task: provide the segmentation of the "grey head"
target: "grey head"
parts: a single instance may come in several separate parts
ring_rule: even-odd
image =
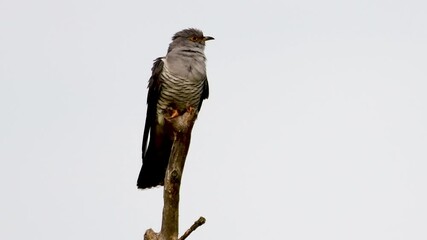
[[[180,31],[174,34],[174,35],[168,49],[168,53],[173,49],[177,47],[194,48],[204,50],[205,44],[206,41],[210,40],[214,40],[214,38],[209,36],[204,36],[202,31],[194,28],[189,28]]]

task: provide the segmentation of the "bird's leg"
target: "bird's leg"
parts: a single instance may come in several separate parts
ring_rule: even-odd
[[[170,105],[167,109],[168,116],[167,117],[168,119],[172,119],[179,116],[179,111],[171,106]]]
[[[187,111],[189,113],[193,113],[195,110],[195,108],[191,106],[187,106],[186,112]]]
[[[186,112],[187,112],[191,114],[195,112],[195,108],[192,106],[188,104],[187,105],[184,111],[180,111],[174,106],[169,106],[166,110],[165,112],[167,113],[166,116],[166,118],[170,120],[175,118],[181,115]]]
[[[186,112],[190,113],[191,114],[195,112],[195,108],[188,102],[186,104]]]
[[[170,114],[170,118],[174,118],[179,116],[179,114],[178,110],[174,109],[172,109],[172,113]]]

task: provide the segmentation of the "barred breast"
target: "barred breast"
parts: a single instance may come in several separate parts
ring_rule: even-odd
[[[171,57],[168,56],[164,61],[164,67],[161,74],[162,86],[157,106],[157,114],[160,119],[167,107],[172,107],[179,111],[183,111],[190,106],[197,109],[200,103],[203,87],[206,80],[206,71],[204,54],[200,57],[195,56],[195,54],[190,52],[180,52]],[[159,123],[163,120],[159,119]]]

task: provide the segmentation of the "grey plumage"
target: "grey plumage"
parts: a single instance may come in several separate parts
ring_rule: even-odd
[[[205,36],[200,30],[194,29],[186,29],[176,33],[173,37],[168,49],[167,55],[156,59],[152,69],[152,75],[149,81],[149,90],[147,100],[147,114],[143,138],[142,151],[143,165],[137,183],[138,188],[148,188],[159,185],[163,185],[163,181],[172,145],[172,133],[166,127],[164,123],[165,119],[165,113],[171,109],[180,115],[190,108],[194,109],[198,112],[201,108],[203,100],[208,98],[209,92],[205,63],[206,59],[204,52],[205,42],[214,38]]]

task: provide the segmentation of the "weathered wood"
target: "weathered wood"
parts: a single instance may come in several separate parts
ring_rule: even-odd
[[[171,120],[174,132],[174,140],[165,177],[164,192],[164,203],[162,225],[160,235],[161,240],[178,240],[179,212],[180,185],[186,157],[188,152],[191,136],[191,131],[194,121],[190,115],[195,113],[194,112],[190,113],[186,113],[176,119]]]
[[[184,240],[194,231],[199,227],[205,223],[206,221],[207,220],[203,217],[201,217],[196,221],[195,221],[193,225],[177,240]]]
[[[159,238],[159,234],[158,234],[155,232],[154,232],[151,228],[147,230],[144,235],[144,240],[158,240]]]
[[[173,143],[164,182],[164,202],[161,231],[158,235],[151,229],[147,230],[144,236],[145,240],[178,240],[179,212],[179,197],[180,186],[186,158],[189,148],[191,137],[191,132],[195,121],[197,117],[197,113],[192,109],[191,109],[180,116],[168,119],[165,123],[169,125],[168,127],[173,130]]]

